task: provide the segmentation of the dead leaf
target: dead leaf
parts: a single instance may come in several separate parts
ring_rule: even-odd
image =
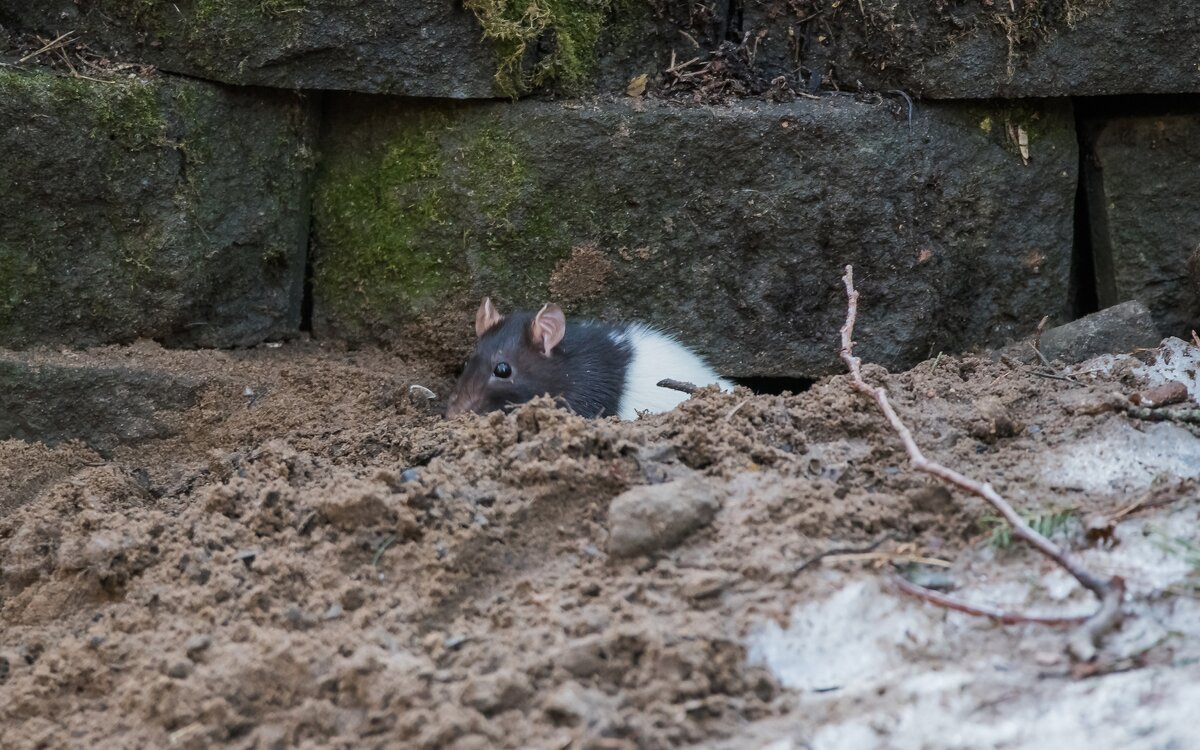
[[[644,93],[646,89],[648,81],[648,75],[644,73],[632,79],[629,84],[626,92],[629,97],[640,98]]]

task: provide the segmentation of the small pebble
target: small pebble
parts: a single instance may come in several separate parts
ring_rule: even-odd
[[[167,671],[167,676],[176,679],[184,679],[191,675],[192,670],[192,666],[190,662],[180,660],[171,664]]]
[[[209,648],[212,642],[210,636],[203,634],[199,634],[189,638],[185,645],[185,652],[188,657],[195,660],[198,655]]]
[[[315,618],[310,614],[302,609],[298,605],[294,605],[287,608],[285,612],[285,617],[289,623],[298,628],[304,629],[310,627],[315,624]]]
[[[907,577],[913,583],[928,589],[945,592],[954,590],[957,586],[955,579],[948,573],[943,570],[923,568],[919,568],[910,572]]]
[[[322,617],[326,620],[331,620],[339,618],[344,612],[342,605],[339,603],[333,603],[326,611]]]
[[[425,403],[433,401],[437,399],[436,395],[433,391],[426,387],[418,384],[414,384],[409,387],[408,393],[410,400],[414,403]]]
[[[401,482],[414,482],[419,480],[419,473],[417,469],[413,468],[407,468],[401,472],[400,476]]]
[[[352,587],[345,592],[341,600],[341,604],[345,610],[354,611],[365,605],[366,597],[364,591],[359,587]]]

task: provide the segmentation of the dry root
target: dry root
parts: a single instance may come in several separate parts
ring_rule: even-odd
[[[853,355],[853,334],[857,313],[858,294],[853,284],[853,267],[847,264],[843,279],[848,299],[846,322],[841,330],[841,358],[848,368],[854,388],[872,399],[902,441],[913,467],[979,497],[991,505],[1012,527],[1013,536],[1025,542],[1069,572],[1080,584],[1096,595],[1101,604],[1094,614],[1085,618],[1061,617],[1041,617],[1001,611],[975,606],[907,581],[897,582],[902,591],[947,608],[1007,623],[1080,624],[1068,641],[1067,650],[1076,660],[1089,661],[1095,658],[1098,641],[1119,622],[1125,582],[1119,576],[1103,580],[1084,570],[1048,539],[1036,531],[987,483],[979,482],[925,457],[907,427],[895,412],[883,388],[872,388],[862,377],[860,360]]]

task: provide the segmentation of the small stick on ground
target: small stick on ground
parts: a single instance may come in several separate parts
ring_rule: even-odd
[[[691,383],[670,379],[662,379],[655,384],[660,387],[678,391],[688,394],[693,394],[700,389],[695,385]]]
[[[905,593],[943,607],[975,616],[986,617],[1002,624],[1040,624],[1056,626],[1081,625],[1087,621],[1090,616],[1041,616],[1010,612],[980,605],[970,604],[928,588],[915,584],[899,575],[895,575],[892,580],[898,588]]]
[[[1200,409],[1159,409],[1144,407],[1128,406],[1124,411],[1130,418],[1150,421],[1164,421],[1200,425]]]
[[[860,547],[831,549],[817,554],[809,558],[792,570],[789,579],[789,586],[800,573],[822,561],[826,557],[851,554],[863,554],[872,552],[891,538],[891,534],[886,533],[875,541],[868,545]]]
[[[850,562],[878,562],[907,563],[937,567],[948,568],[952,567],[952,562],[943,559],[902,553],[878,552],[831,554],[822,559],[827,563]]]
[[[1033,347],[1043,362],[1048,365],[1044,356],[1041,352],[1041,338],[1044,331],[1045,331],[1049,321],[1049,316],[1047,315],[1040,320],[1035,331],[1035,335],[1033,343]]]
[[[749,399],[744,399],[731,410],[727,413],[725,417],[726,421],[731,420],[734,415],[746,404],[749,402]]]
[[[1084,620],[1082,625],[1068,641],[1068,652],[1079,661],[1089,661],[1095,658],[1098,640],[1116,625],[1120,618],[1124,586],[1123,579],[1115,576],[1107,580],[1099,578],[1079,566],[1044,536],[1036,531],[987,483],[979,482],[925,457],[909,430],[891,405],[885,389],[872,387],[863,379],[860,360],[853,355],[853,334],[857,313],[858,293],[853,284],[853,267],[847,264],[843,280],[848,299],[846,321],[841,330],[841,358],[848,368],[854,388],[872,399],[903,443],[913,467],[979,497],[991,505],[1012,527],[1013,536],[1022,540],[1069,572],[1081,585],[1095,594],[1102,604],[1095,613]],[[928,589],[909,583],[902,590],[935,603],[969,613],[1003,620],[995,615],[1011,616],[1011,613],[996,613],[964,603]],[[1059,618],[1059,624],[1068,624],[1069,618]],[[1025,619],[1030,623],[1041,620]]]
[[[51,41],[46,43],[40,48],[33,52],[26,55],[18,60],[17,63],[19,65],[31,60],[44,53],[65,45],[71,41],[70,37],[76,32],[72,30],[60,35]],[[38,41],[43,41],[40,37]]]

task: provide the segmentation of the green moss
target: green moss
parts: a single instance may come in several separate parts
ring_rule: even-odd
[[[456,156],[466,171],[467,188],[482,214],[494,223],[507,223],[509,212],[519,198],[527,176],[522,157],[514,139],[514,134],[490,122],[486,122],[480,127],[464,134],[467,144]]]
[[[419,309],[436,300],[453,285],[457,270],[450,249],[428,242],[429,229],[443,222],[443,207],[447,187],[441,179],[444,159],[437,137],[449,122],[444,114],[428,112],[397,126],[396,132],[365,149],[345,149],[322,176],[316,196],[315,217],[321,232],[320,256],[314,273],[317,292],[338,314],[351,318],[385,314],[389,307]]]
[[[100,127],[132,148],[141,149],[162,145],[167,141],[167,124],[162,104],[159,98],[157,85],[143,80],[133,80],[126,83],[111,84],[92,92],[101,94],[97,99],[97,111]]]
[[[321,316],[351,336],[379,334],[376,326],[404,324],[420,318],[469,292],[498,294],[508,303],[525,305],[547,300],[553,271],[582,242],[617,248],[634,241],[624,197],[609,185],[594,184],[585,173],[567,179],[555,168],[547,175],[538,167],[552,157],[532,151],[540,145],[525,132],[543,127],[513,116],[507,104],[455,106],[440,105],[415,112],[406,104],[383,111],[368,107],[339,116],[330,128],[339,135],[324,156],[318,181],[314,231],[316,259],[314,291]]]
[[[572,243],[569,225],[558,205],[543,203],[531,206],[519,224],[494,225],[480,239],[478,269],[481,280],[491,288],[513,293],[519,291],[527,297],[523,302],[531,304],[540,299],[544,300],[548,291],[550,275],[559,261],[569,256]]]
[[[89,135],[94,138],[106,137],[117,140],[128,149],[140,150],[165,143],[167,125],[162,104],[159,99],[159,87],[155,82],[143,79],[116,80],[102,83],[43,72],[29,73],[8,69],[0,69],[0,95],[20,97],[49,117],[61,112],[88,112],[94,125]]]
[[[465,4],[478,18],[485,36],[496,44],[498,59],[496,82],[503,92],[514,97],[538,87],[553,86],[568,92],[578,91],[587,81],[594,67],[597,43],[610,15],[625,0],[465,0]],[[544,39],[552,50],[532,64],[528,62],[528,51]]]
[[[550,274],[559,260],[569,255],[571,243],[568,230],[569,218],[579,210],[579,205],[563,205],[560,197],[547,194],[533,175],[529,174],[522,146],[511,126],[489,118],[482,118],[459,134],[463,146],[456,153],[455,161],[460,165],[458,192],[467,200],[466,214],[481,217],[476,233],[464,237],[468,247],[473,248],[477,271],[484,284],[494,289],[521,290],[535,300],[545,295]]]

